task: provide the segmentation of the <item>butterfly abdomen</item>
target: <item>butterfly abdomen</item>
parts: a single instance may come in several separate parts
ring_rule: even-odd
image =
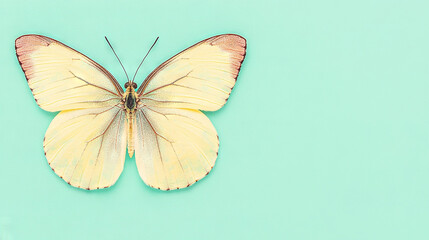
[[[127,137],[128,151],[130,158],[133,156],[134,150],[134,133],[133,135],[134,127],[133,127],[135,120],[135,111],[127,111],[127,115],[128,131]]]

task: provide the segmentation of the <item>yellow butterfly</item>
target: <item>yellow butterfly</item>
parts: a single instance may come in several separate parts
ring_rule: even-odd
[[[231,33],[212,37],[195,44],[171,58],[152,71],[139,88],[132,80],[125,83],[125,92],[116,80],[106,69],[79,52],[53,39],[38,35],[25,35],[16,39],[16,54],[37,103],[44,110],[54,112],[61,111],[51,123],[45,135],[44,142],[45,154],[49,164],[55,173],[72,186],[90,190],[111,187],[117,180],[123,169],[126,150],[131,158],[134,152],[139,173],[144,182],[151,187],[166,190],[178,189],[188,187],[208,174],[215,164],[219,146],[219,140],[215,129],[209,119],[200,111],[215,111],[221,108],[226,102],[234,85],[246,52],[246,40],[242,37]]]

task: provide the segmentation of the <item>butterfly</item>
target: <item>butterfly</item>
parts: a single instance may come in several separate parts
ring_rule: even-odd
[[[217,133],[210,120],[200,111],[216,111],[225,104],[234,86],[246,52],[246,41],[243,37],[233,34],[223,34],[206,39],[186,49],[167,60],[150,73],[138,88],[134,81],[128,80],[123,89],[111,73],[88,57],[58,41],[41,35],[24,35],[16,39],[15,44],[17,57],[37,104],[46,111],[59,112],[48,127],[43,143],[46,158],[53,171],[66,182],[75,187],[90,190],[110,187],[117,181],[123,169],[126,153],[131,157],[135,154],[135,159],[139,174],[146,185],[163,190],[172,190],[188,187],[204,177],[210,172],[214,165],[218,154],[219,140]]]

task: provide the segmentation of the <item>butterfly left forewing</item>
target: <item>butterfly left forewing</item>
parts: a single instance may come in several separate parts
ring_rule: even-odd
[[[25,74],[30,88],[38,105],[43,109],[47,111],[56,111],[85,108],[96,108],[110,106],[115,104],[121,99],[123,91],[121,87],[111,74],[101,66],[77,51],[53,39],[44,36],[36,35],[25,35],[18,38],[15,43],[17,57]]]

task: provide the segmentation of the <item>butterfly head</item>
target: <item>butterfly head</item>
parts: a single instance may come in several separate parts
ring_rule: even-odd
[[[124,87],[127,91],[129,87],[132,87],[133,89],[137,89],[137,84],[135,82],[131,82],[131,85],[130,82],[126,82],[124,85]]]

